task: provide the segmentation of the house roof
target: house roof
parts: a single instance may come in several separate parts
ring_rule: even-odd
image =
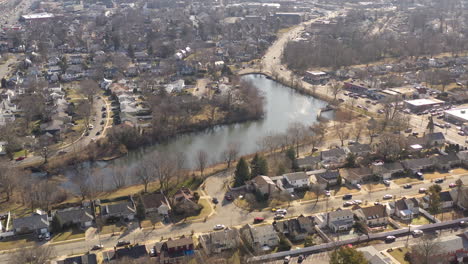
[[[311,166],[316,164],[320,162],[320,156],[308,156],[306,157],[297,159],[297,162],[298,166],[306,166],[310,165]]]
[[[289,180],[289,181],[294,180],[302,180],[307,179],[310,177],[305,173],[307,172],[296,172],[292,173],[284,174],[283,176]]]
[[[58,211],[56,211],[56,215],[64,222],[73,222],[77,220],[80,222],[86,222],[91,221],[94,219],[93,214],[91,208],[87,207],[88,208],[70,208]]]
[[[340,175],[339,171],[327,171],[320,173],[316,174],[316,176],[322,178],[326,180],[332,180],[337,179]]]
[[[363,214],[363,216],[366,218],[364,219],[370,220],[385,217],[387,216],[386,208],[384,205],[378,204],[380,205],[369,206],[371,207],[363,207],[359,209]]]
[[[353,217],[353,215],[354,215],[352,211],[348,209],[340,209],[338,210],[329,212],[328,214],[329,218],[335,218],[348,216]]]
[[[182,187],[174,194],[173,198],[177,200],[180,200],[181,198],[185,199],[190,200],[194,198],[194,193],[189,188],[183,187]]]
[[[432,160],[427,158],[422,158],[418,159],[409,159],[402,161],[403,166],[409,169],[416,169],[422,167],[429,167],[433,165],[434,164]]]
[[[445,140],[445,137],[443,133],[441,132],[437,132],[433,133],[430,133],[425,135],[425,138],[430,141],[434,141]]]
[[[120,248],[116,250],[114,257],[118,259],[125,258],[123,257],[131,258],[135,259],[143,257],[147,255],[148,255],[145,245],[136,245],[130,247]]]
[[[447,155],[440,155],[433,157],[434,161],[434,163],[439,164],[450,164],[448,163],[460,161],[460,159],[457,155],[456,153],[450,153]]]
[[[368,144],[356,144],[354,145],[348,146],[348,150],[352,153],[366,152],[370,152],[371,150],[371,146]]]
[[[406,204],[406,200],[407,199],[403,198],[398,200],[395,202],[395,209],[400,210],[400,211],[408,209],[407,202]]]
[[[253,237],[264,237],[264,236],[272,233],[276,233],[273,226],[271,225],[255,226],[249,225],[250,230]]]
[[[32,230],[37,229],[48,228],[50,224],[47,218],[47,215],[33,215],[21,218],[13,219],[13,227],[16,229],[26,228]]]
[[[182,237],[178,239],[171,239],[165,242],[168,248],[180,247],[182,246],[191,245],[193,244],[193,240],[192,237]]]
[[[275,184],[271,178],[267,176],[263,176],[261,175],[252,179],[252,182],[258,185],[275,185]]]
[[[212,232],[207,235],[208,237],[207,241],[212,244],[223,243],[224,243],[224,241],[232,240],[236,240],[239,235],[236,229],[226,229],[220,231]]]
[[[72,257],[66,258],[67,259],[57,261],[57,264],[97,264],[97,258],[95,254],[87,254],[85,255]]]
[[[159,192],[151,194],[141,196],[143,205],[146,209],[155,208],[159,208],[162,204],[169,206],[167,199],[163,193]]]
[[[399,162],[391,162],[389,163],[385,163],[381,165],[374,165],[374,169],[375,168],[380,172],[388,172],[397,171],[401,171],[404,169],[401,163]]]
[[[340,148],[329,149],[331,150],[322,151],[321,154],[322,160],[326,158],[339,157],[346,156],[346,154],[344,150]]]
[[[453,201],[453,198],[450,192],[451,191],[443,191],[439,193],[441,202],[448,202]]]
[[[372,170],[368,167],[360,167],[358,168],[349,168],[340,170],[340,173],[341,171],[344,173],[341,173],[343,177],[348,180],[361,180],[366,177],[373,175],[373,174]]]
[[[109,204],[104,206],[104,214],[110,215],[115,214],[123,214],[125,215],[134,214],[136,211],[132,202],[125,201],[123,202],[113,204]]]

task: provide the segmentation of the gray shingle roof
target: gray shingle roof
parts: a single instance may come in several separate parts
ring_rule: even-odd
[[[26,228],[32,230],[46,228],[48,228],[50,223],[49,222],[47,218],[47,215],[33,215],[28,217],[18,218],[13,220],[13,227],[16,229]]]
[[[297,162],[298,166],[312,166],[320,162],[320,156],[308,156],[306,157],[297,159]]]
[[[91,208],[69,208],[64,210],[58,211],[57,210],[56,215],[65,223],[78,221],[82,223],[86,222],[91,221],[94,219],[93,214]]]
[[[127,215],[134,214],[136,211],[134,207],[132,202],[130,202],[124,201],[126,202],[122,202],[113,204],[105,205],[104,208],[104,214],[110,215],[115,214],[120,214]]]
[[[307,179],[310,177],[304,172],[296,172],[292,173],[284,174],[283,176],[289,180],[300,180]]]
[[[352,211],[348,209],[344,209],[346,210],[340,210],[332,211],[328,213],[330,219],[339,217],[343,217],[348,216],[353,217],[354,215]]]
[[[346,154],[344,150],[340,148],[335,148],[333,149],[332,149],[324,151],[321,152],[322,159],[334,157],[339,157],[346,156]]]
[[[326,180],[332,180],[337,179],[340,174],[338,171],[327,171],[325,172],[316,174],[316,176],[322,178]]]

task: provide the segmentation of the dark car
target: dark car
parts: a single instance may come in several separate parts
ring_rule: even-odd
[[[101,111],[106,111],[107,110],[106,107],[102,107]]]
[[[98,245],[94,245],[91,249],[92,250],[98,250],[103,248],[103,245],[101,244],[96,244]]]
[[[443,183],[444,181],[444,179],[440,178],[438,179],[437,180],[436,178],[435,183]]]
[[[116,245],[116,247],[120,247],[130,245],[130,242],[128,241],[118,241]]]
[[[234,200],[233,199],[232,195],[228,194],[226,195],[225,196],[225,200],[230,201]]]
[[[106,113],[102,113],[102,118],[106,118],[107,116],[107,114]]]
[[[352,199],[352,195],[350,194],[345,194],[342,199],[344,200],[348,200]]]
[[[96,136],[99,136],[101,133],[99,130],[96,134]]]
[[[304,260],[305,259],[303,255],[300,255],[297,260],[297,263],[302,263]]]
[[[219,202],[217,198],[212,198],[212,202],[215,204],[219,204],[217,203]]]
[[[262,217],[255,217],[254,219],[254,223],[260,223],[264,221],[264,218]]]
[[[412,188],[412,185],[410,184],[405,184],[403,187],[403,188],[408,189]]]

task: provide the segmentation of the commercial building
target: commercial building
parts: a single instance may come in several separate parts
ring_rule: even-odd
[[[464,123],[468,123],[468,108],[462,108],[460,109],[454,109],[445,111],[445,119],[451,122],[463,124]]]
[[[20,21],[43,21],[54,18],[55,17],[54,14],[50,13],[45,13],[46,12],[42,13],[37,13],[33,14],[23,15],[20,17]]]
[[[431,108],[439,106],[445,103],[444,102],[444,101],[436,99],[417,99],[413,100],[408,100],[404,101],[405,103],[405,107],[412,111],[413,112],[421,112]]]
[[[312,84],[324,84],[328,82],[330,76],[325,72],[321,71],[308,71],[305,73],[304,80]]]

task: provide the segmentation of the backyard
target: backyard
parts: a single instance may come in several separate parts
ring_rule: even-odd
[[[394,250],[388,253],[390,254],[390,255],[402,264],[409,264],[409,262],[405,260],[404,261],[404,256],[408,251],[408,249],[404,248],[399,248]]]
[[[442,221],[448,221],[460,218],[463,218],[464,216],[462,212],[458,211],[452,209],[452,210],[440,213],[435,215],[436,218]]]

